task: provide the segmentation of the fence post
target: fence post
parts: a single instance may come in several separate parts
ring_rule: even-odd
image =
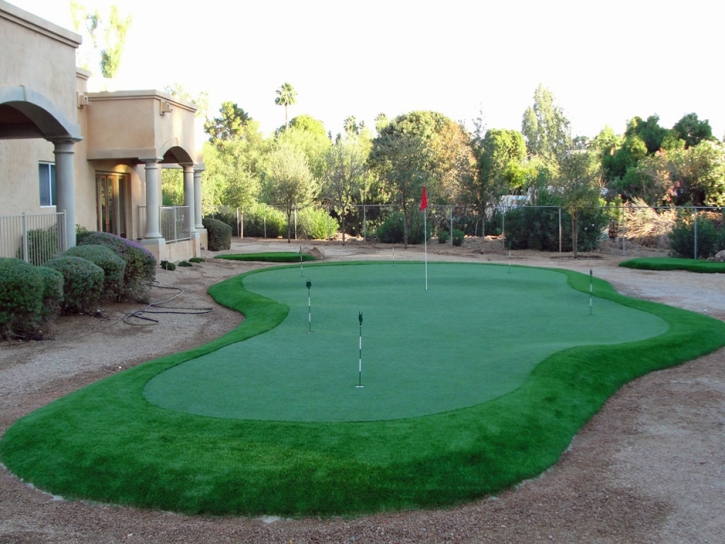
[[[451,205],[450,210],[450,235],[451,245],[453,245],[453,208]]]
[[[175,206],[171,209],[173,209],[173,215],[174,235],[174,241],[178,240],[177,229],[177,209],[179,209]]]
[[[562,210],[560,206],[558,209],[558,218],[559,240],[559,253],[562,253]]]
[[[22,229],[23,251],[23,259],[26,263],[29,262],[28,250],[27,221],[25,212],[23,212],[21,221],[22,223]]]
[[[364,241],[367,241],[366,219],[366,207],[367,206],[363,205],[363,229]]]
[[[694,259],[697,260],[698,251],[697,250],[698,235],[697,231],[698,219],[697,208],[694,208],[695,217],[694,222]]]

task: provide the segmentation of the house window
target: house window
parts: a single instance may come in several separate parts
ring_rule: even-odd
[[[39,180],[40,202],[40,207],[48,207],[57,205],[56,194],[56,177],[55,164],[51,163],[41,163],[39,165]]]

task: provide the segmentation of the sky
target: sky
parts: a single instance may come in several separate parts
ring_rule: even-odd
[[[521,129],[522,117],[540,83],[550,90],[571,123],[573,135],[594,136],[607,125],[622,134],[629,119],[657,114],[663,127],[671,128],[687,112],[709,121],[715,136],[721,140],[725,133],[725,99],[720,36],[722,17],[719,2],[696,0],[680,3],[643,0],[593,2],[554,0],[525,1],[439,0],[420,1],[250,0],[171,3],[165,0],[84,0],[85,7],[106,9],[114,2],[122,14],[134,16],[116,83],[116,89],[161,89],[176,82],[193,95],[208,91],[211,115],[217,113],[222,100],[234,102],[260,123],[265,135],[284,124],[284,108],[275,104],[276,90],[287,81],[297,90],[297,102],[289,110],[290,118],[304,113],[320,120],[333,135],[342,131],[343,120],[351,115],[371,126],[380,112],[391,118],[414,110],[434,110],[473,129],[473,119],[481,117],[487,128]],[[68,0],[9,0],[11,4],[72,30]]]

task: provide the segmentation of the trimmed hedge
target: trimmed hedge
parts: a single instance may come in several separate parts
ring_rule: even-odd
[[[43,275],[36,267],[19,259],[11,258],[0,258],[0,337],[5,337],[9,335],[30,332],[36,329],[41,319],[44,285]]]
[[[104,280],[102,298],[110,300],[119,300],[123,294],[124,286],[124,276],[126,265],[125,261],[115,253],[108,247],[101,245],[89,245],[91,244],[69,248],[64,254],[64,256],[73,256],[85,259],[95,264],[104,270]]]
[[[227,224],[215,219],[207,217],[203,219],[202,223],[208,234],[208,250],[213,251],[217,251],[230,249],[231,245],[232,228]]]
[[[59,271],[64,276],[64,292],[63,311],[67,313],[76,312],[92,312],[96,310],[100,301],[104,280],[104,272],[102,268],[83,258],[72,256],[63,256],[47,262],[45,266]]]
[[[123,282],[123,296],[132,300],[143,302],[147,302],[149,298],[149,291],[155,279],[156,273],[156,260],[150,252],[135,242],[109,233],[99,232],[94,232],[83,236],[82,241],[79,245],[101,245],[109,248],[126,263]]]
[[[43,278],[44,287],[42,297],[42,304],[41,315],[43,319],[57,315],[61,310],[61,306],[64,296],[64,277],[59,271],[53,268],[45,266],[37,267],[37,269]]]

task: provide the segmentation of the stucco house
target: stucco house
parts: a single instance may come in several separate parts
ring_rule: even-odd
[[[76,50],[82,39],[78,35],[0,0],[0,257],[22,256],[28,225],[37,229],[57,229],[58,252],[74,245],[76,223],[90,230],[110,232],[139,242],[152,252],[157,259],[175,261],[197,256],[206,244],[206,233],[201,224],[201,176],[204,169],[195,144],[194,127],[195,106],[158,91],[87,92],[87,84],[91,73],[76,67]],[[161,168],[173,166],[184,170],[184,207],[161,207]]]

